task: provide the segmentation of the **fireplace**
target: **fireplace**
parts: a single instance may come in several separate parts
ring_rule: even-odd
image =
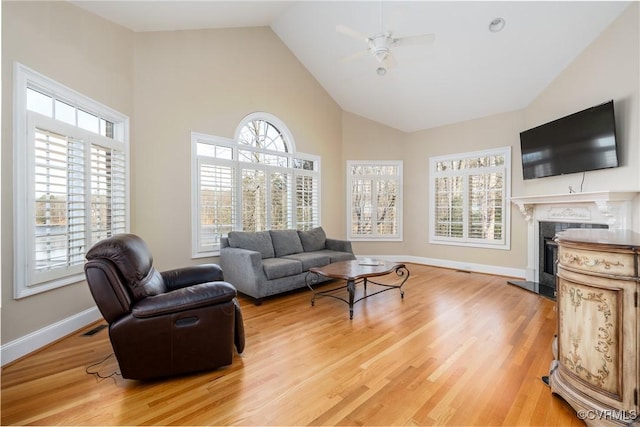
[[[537,276],[538,290],[539,294],[555,300],[556,282],[556,273],[557,245],[554,240],[556,233],[571,228],[608,228],[607,224],[581,223],[562,222],[550,221],[539,221],[539,236],[538,241],[539,253],[538,278]]]
[[[556,233],[569,228],[597,228],[632,229],[632,202],[639,192],[622,192],[602,191],[604,192],[574,193],[559,195],[512,197],[511,202],[517,206],[527,222],[527,266],[525,270],[525,280],[515,280],[510,283],[550,298],[555,298],[555,262],[557,249],[553,240]]]

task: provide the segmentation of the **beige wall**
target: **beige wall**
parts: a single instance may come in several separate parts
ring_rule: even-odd
[[[621,167],[613,169],[588,172],[585,177],[583,191],[616,190],[638,190],[640,186],[639,84],[640,80],[639,14],[640,4],[634,1],[600,36],[577,57],[525,110],[525,126],[529,128],[592,106],[613,99],[616,116],[617,137]],[[572,174],[564,176],[525,181],[514,180],[514,195],[536,195],[561,193],[568,190],[569,185],[579,190],[583,174]]]
[[[2,2],[2,21],[2,210],[1,236],[2,240],[2,343],[8,342],[94,306],[93,300],[85,283],[79,283],[18,300],[13,300],[13,203],[13,163],[13,125],[12,103],[13,95],[13,65],[16,61],[127,115],[132,115],[132,35],[129,31],[89,14],[66,2]]]
[[[147,33],[137,34],[135,46],[135,121],[132,146],[133,196],[135,211],[133,228],[149,243],[159,268],[167,268],[205,261],[191,260],[190,171],[190,132],[194,131],[233,139],[237,126],[245,115],[258,111],[274,114],[287,125],[293,135],[297,151],[321,156],[323,169],[322,192],[323,205],[322,220],[329,235],[344,236],[344,202],[342,180],[340,157],[341,135],[341,110],[337,105],[269,28],[256,28]]]

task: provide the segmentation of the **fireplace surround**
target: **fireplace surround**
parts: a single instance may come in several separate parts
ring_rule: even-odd
[[[513,284],[554,299],[555,279],[555,244],[552,239],[556,232],[569,228],[595,228],[632,229],[632,202],[639,192],[606,191],[596,192],[573,193],[557,195],[512,197],[511,202],[518,207],[527,222],[527,264],[524,281],[508,281]]]
[[[559,232],[571,228],[608,228],[608,224],[603,224],[572,222],[546,221],[539,221],[538,249],[538,273],[536,282],[538,283],[538,293],[548,298],[555,300],[556,284],[556,274],[557,244],[554,239],[555,235]]]

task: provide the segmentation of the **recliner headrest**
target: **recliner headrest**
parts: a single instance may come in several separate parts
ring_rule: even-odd
[[[107,259],[113,262],[120,271],[123,279],[132,291],[134,298],[138,300],[144,297],[161,293],[166,290],[161,276],[153,267],[153,258],[147,245],[139,236],[132,234],[118,234],[98,242],[86,254],[86,260]]]

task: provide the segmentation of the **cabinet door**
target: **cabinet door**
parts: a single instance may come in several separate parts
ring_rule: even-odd
[[[635,281],[586,275],[566,270],[560,264],[558,272],[557,300],[558,308],[558,356],[560,374],[577,389],[589,396],[597,395],[597,400],[614,408],[630,411],[637,410],[634,393],[638,376],[637,345],[637,309],[635,305],[635,294],[637,285]]]

